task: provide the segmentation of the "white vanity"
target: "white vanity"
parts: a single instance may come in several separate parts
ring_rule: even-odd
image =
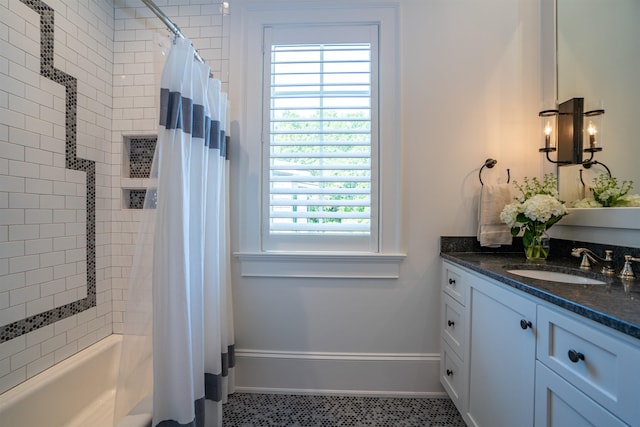
[[[443,265],[441,325],[441,382],[469,426],[495,427],[526,426],[640,426],[640,341],[637,337],[638,324],[623,332],[561,307],[565,301],[572,310],[580,312],[581,308],[569,303],[572,294],[586,293],[589,298],[599,299],[597,292],[602,292],[603,298],[640,298],[640,293],[626,294],[618,289],[614,293],[604,285],[557,285],[571,288],[561,296],[553,295],[549,289],[529,289],[526,279],[514,288],[515,279],[508,277],[503,281],[496,279],[496,269],[488,275],[482,273],[481,268],[468,268],[453,257],[444,256]],[[623,309],[635,307],[636,301],[624,301]],[[587,315],[599,316],[597,312],[586,307]],[[623,329],[625,325],[623,321],[615,324]]]

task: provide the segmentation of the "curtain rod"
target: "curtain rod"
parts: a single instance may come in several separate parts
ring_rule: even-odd
[[[166,26],[176,36],[184,39],[185,37],[180,29],[152,0],[141,0]],[[194,50],[194,55],[195,59],[202,63],[205,63],[204,59],[201,56],[197,50]]]

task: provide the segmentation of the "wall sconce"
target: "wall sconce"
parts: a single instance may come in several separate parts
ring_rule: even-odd
[[[601,137],[602,139],[602,128],[604,109],[594,109],[596,110],[591,110],[584,113],[585,121],[585,140],[588,141],[588,146],[583,150],[586,152],[594,153],[602,150]]]
[[[549,152],[556,152],[558,119],[559,109],[547,109],[539,112],[541,130],[544,140],[544,146],[538,150],[541,152],[545,152],[547,158],[550,162],[557,163],[549,158]]]
[[[541,111],[538,115],[541,119],[542,133],[544,137],[544,147],[538,150],[544,152],[548,161],[559,165],[582,164],[587,168],[596,163],[593,159],[595,153],[602,150],[601,140],[604,109],[595,109],[584,112],[584,98],[573,98],[558,105],[558,110],[550,109]],[[558,151],[557,160],[551,160],[548,153]],[[591,153],[589,159],[583,161],[583,152]],[[587,147],[583,149],[583,140],[588,141]]]

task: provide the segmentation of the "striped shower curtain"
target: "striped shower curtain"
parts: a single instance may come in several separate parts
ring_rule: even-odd
[[[194,52],[189,39],[177,39],[167,59],[161,80],[160,113],[157,147],[157,193],[153,253],[153,426],[220,426],[222,422],[222,404],[233,385],[229,380],[233,365],[233,347],[227,216],[226,127],[227,100],[219,80],[211,79],[209,67],[193,60]]]
[[[146,417],[152,411],[152,426],[172,427],[177,426],[201,427],[222,425],[222,405],[234,388],[234,360],[232,299],[229,270],[227,138],[227,97],[221,90],[221,81],[209,77],[210,67],[193,60],[194,51],[188,39],[176,39],[166,60],[160,84],[160,114],[158,136],[142,218],[130,277],[114,419],[116,425],[127,414]]]

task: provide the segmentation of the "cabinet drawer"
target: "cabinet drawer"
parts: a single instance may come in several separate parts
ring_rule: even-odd
[[[592,426],[623,427],[627,425],[589,398],[538,361],[536,367],[535,398],[535,427],[560,426]]]
[[[456,406],[461,413],[465,413],[464,402],[464,384],[466,383],[463,363],[444,340],[441,343],[441,373],[440,375],[441,383]]]
[[[454,352],[464,361],[465,319],[465,314],[464,307],[447,294],[443,293],[443,300],[441,314],[442,337],[449,345]]]
[[[640,425],[640,407],[637,403],[637,388],[640,383],[640,346],[635,346],[623,339],[614,336],[614,331],[574,316],[538,306],[538,326],[540,334],[540,344],[537,348],[537,356],[539,360],[585,394],[624,421],[633,425]]]
[[[457,268],[445,262],[444,264],[443,290],[461,304],[465,306],[465,302],[467,291],[467,284],[465,281],[466,274],[461,271]]]

